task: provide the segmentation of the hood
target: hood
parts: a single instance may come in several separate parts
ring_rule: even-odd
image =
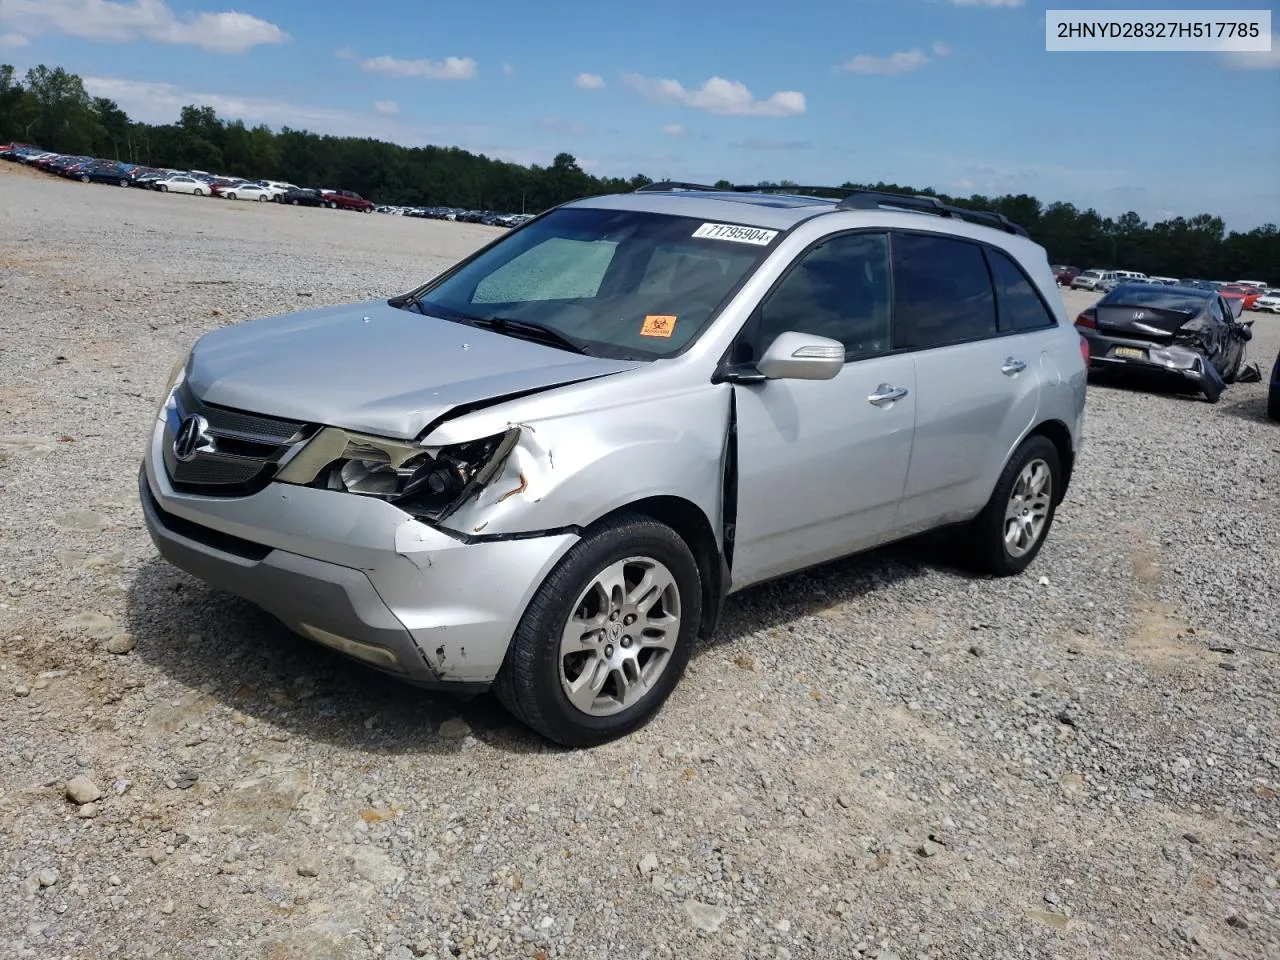
[[[644,362],[590,357],[390,306],[383,300],[275,316],[209,332],[197,342],[187,369],[187,382],[196,396],[209,403],[279,417],[403,439],[414,438],[433,422],[458,407],[469,407],[635,368]]]

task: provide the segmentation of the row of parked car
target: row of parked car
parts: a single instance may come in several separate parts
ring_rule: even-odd
[[[533,218],[533,214],[520,214],[502,213],[497,211],[435,206],[431,207],[418,207],[385,205],[376,207],[377,212],[415,218],[443,220],[506,227],[515,227]]]
[[[1084,270],[1072,266],[1052,265],[1059,285],[1072,289],[1108,293],[1120,286],[1129,283],[1183,287],[1216,292],[1227,300],[1240,299],[1244,309],[1280,313],[1280,287],[1273,287],[1260,280],[1215,281],[1192,278],[1177,278],[1154,276],[1135,271],[1097,268]]]
[[[100,183],[187,195],[347,210],[366,213],[373,212],[508,227],[513,227],[533,216],[454,208],[377,205],[352,190],[301,187],[288,182],[262,179],[258,180],[216,175],[206,171],[158,168],[86,156],[65,155],[47,151],[28,144],[0,144],[0,159],[20,162],[48,173],[87,183]]]

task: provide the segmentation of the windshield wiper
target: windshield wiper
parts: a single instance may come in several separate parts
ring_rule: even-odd
[[[412,292],[408,292],[399,296],[392,301],[392,305],[403,308],[407,304],[411,304],[415,306],[421,314],[428,315],[428,311],[420,298]]]
[[[589,353],[588,347],[583,343],[549,326],[536,322],[497,316],[481,318],[473,318],[468,321],[475,326],[526,339],[538,341],[581,354]]]

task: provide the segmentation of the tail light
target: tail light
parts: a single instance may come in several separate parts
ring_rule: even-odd
[[[1079,348],[1085,366],[1088,367],[1091,361],[1090,348],[1088,342],[1082,334],[1079,338]]]
[[[1093,315],[1087,311],[1079,314],[1074,322],[1075,326],[1090,329],[1097,329],[1097,324]]]

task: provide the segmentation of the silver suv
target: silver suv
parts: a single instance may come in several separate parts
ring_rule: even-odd
[[[206,333],[172,372],[139,481],[150,535],[167,560],[218,588],[249,598],[301,634],[395,676],[433,689],[493,689],[514,715],[556,742],[587,746],[630,732],[654,714],[679,680],[698,637],[711,634],[727,595],[762,581],[942,526],[958,528],[976,568],[999,575],[1019,574],[1042,548],[1080,448],[1087,374],[1081,339],[1068,320],[1043,248],[1003,217],[948,207],[930,199],[858,191],[840,200],[660,184],[626,195],[587,198],[558,207],[511,231],[416,290],[394,298],[258,320]]]

